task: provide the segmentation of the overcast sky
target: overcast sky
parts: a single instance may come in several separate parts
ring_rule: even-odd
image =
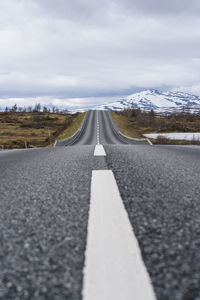
[[[163,90],[181,90],[200,95],[200,0],[194,0],[100,0],[0,0],[0,106],[9,103],[17,102],[21,105],[32,103],[35,98],[39,96],[40,102],[74,105],[103,102],[107,99],[114,99],[148,88],[155,88]]]

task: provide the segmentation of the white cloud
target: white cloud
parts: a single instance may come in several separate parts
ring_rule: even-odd
[[[199,63],[200,59],[200,22],[199,18],[200,6],[199,1],[171,0],[166,2],[155,0],[127,0],[123,1],[115,0],[111,1],[67,0],[0,0],[0,38],[1,42],[0,53],[0,98],[19,98],[26,99],[27,104],[37,97],[46,97],[44,101],[55,98],[63,103],[64,99],[70,99],[69,105],[77,105],[76,99],[86,98],[93,102],[103,100],[103,96],[128,93],[141,88],[163,88],[168,87],[172,89],[183,87],[189,88],[199,94],[198,84],[200,77]]]

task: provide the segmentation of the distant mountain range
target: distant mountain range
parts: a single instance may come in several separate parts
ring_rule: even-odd
[[[149,110],[153,109],[159,112],[164,112],[183,109],[182,108],[184,105],[192,109],[200,108],[200,97],[186,93],[180,92],[161,92],[157,90],[146,90],[141,92],[130,95],[125,98],[118,101],[101,105],[94,108],[100,110],[114,110],[119,111],[128,108],[140,108],[143,110]]]

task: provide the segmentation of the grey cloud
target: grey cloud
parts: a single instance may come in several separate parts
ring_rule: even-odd
[[[0,38],[1,42],[0,55],[0,96],[48,96],[64,98],[69,97],[98,97],[129,94],[144,88],[161,88],[161,89],[182,87],[200,92],[200,22],[198,14],[200,1],[170,0],[166,1],[156,0],[123,0],[103,1],[81,0],[0,0]]]
[[[166,0],[168,1],[160,0],[111,0],[113,1],[103,0],[100,1],[96,0],[56,0],[36,0],[39,7],[45,11],[46,13],[50,13],[55,16],[73,18],[82,20],[86,19],[104,18],[104,16],[108,16],[111,11],[130,15],[130,14],[134,15],[138,13],[142,14],[151,15],[156,15],[160,14],[165,15],[172,15],[176,14],[178,18],[178,16],[182,14],[191,14],[198,15],[200,12],[200,4],[199,0]]]
[[[160,14],[165,15],[169,15],[169,14],[173,15],[176,14],[178,18],[179,13],[180,14],[185,14],[183,15],[190,13],[195,14],[195,15],[200,13],[200,4],[199,0],[166,0],[168,1],[160,0],[127,0],[121,1],[119,0],[118,3],[122,3],[122,7],[123,6],[130,8],[132,13],[137,12],[144,13],[148,15],[151,14],[156,15]]]
[[[91,23],[89,22],[97,23],[101,20],[105,20],[107,16],[107,12],[109,12],[112,7],[112,1],[108,1],[104,0],[100,1],[94,0],[93,1],[89,0],[61,0],[53,1],[55,0],[36,0],[39,9],[45,14],[49,14],[54,17],[59,18],[65,19],[66,18],[70,20],[76,20],[76,22],[80,22]]]

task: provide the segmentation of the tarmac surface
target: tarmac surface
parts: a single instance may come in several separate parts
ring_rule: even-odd
[[[100,144],[103,144],[107,155],[94,157],[94,150],[97,143],[97,112],[88,112],[85,129],[73,145],[74,146],[37,149],[1,151],[0,156],[0,290],[0,300],[47,300],[82,299],[81,295],[83,278],[84,257],[86,245],[88,216],[90,199],[90,190],[92,170],[108,169],[113,171],[126,209],[141,250],[144,262],[150,275],[156,295],[158,300],[200,300],[200,294],[200,147],[176,146],[129,145],[119,139],[113,127],[107,112],[98,112]]]

